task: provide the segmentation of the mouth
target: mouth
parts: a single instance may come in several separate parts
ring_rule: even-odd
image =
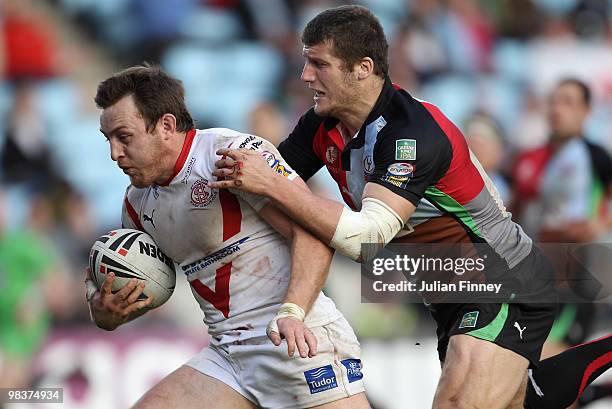
[[[120,167],[124,174],[125,174],[129,175],[132,169],[131,167],[121,167],[120,165]]]
[[[317,90],[314,90],[314,100],[316,101],[324,97],[325,95],[325,93],[321,91]]]

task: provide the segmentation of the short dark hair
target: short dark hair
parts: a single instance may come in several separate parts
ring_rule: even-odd
[[[330,43],[332,53],[343,61],[347,69],[351,69],[361,58],[370,57],[374,63],[374,74],[384,78],[388,73],[388,44],[382,27],[379,21],[370,10],[362,6],[354,5],[347,5],[326,10],[314,17],[306,26],[302,35],[302,43],[307,46],[313,46],[326,42]]]
[[[590,87],[583,81],[579,79],[572,77],[562,79],[558,84],[557,87],[558,88],[565,85],[573,85],[577,86],[580,90],[583,97],[583,101],[587,107],[591,107],[592,97]]]
[[[132,95],[136,106],[143,118],[148,131],[152,130],[157,122],[164,114],[169,113],[176,117],[176,131],[185,132],[195,127],[194,122],[186,107],[182,82],[166,73],[158,66],[154,66],[146,64],[131,67],[116,73],[99,84],[94,101],[100,109],[105,109],[113,105],[127,95]]]

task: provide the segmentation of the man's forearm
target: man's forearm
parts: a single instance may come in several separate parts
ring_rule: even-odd
[[[279,175],[275,180],[275,189],[268,189],[268,196],[285,214],[311,232],[326,244],[329,244],[336,230],[337,225],[342,213],[343,205],[338,202],[317,196],[308,190],[299,185],[300,182],[293,182]]]
[[[291,303],[299,305],[306,313],[310,310],[318,295],[325,283],[329,272],[329,267],[333,254],[333,250],[326,246],[299,226],[295,225],[293,229],[291,277],[284,303]]]

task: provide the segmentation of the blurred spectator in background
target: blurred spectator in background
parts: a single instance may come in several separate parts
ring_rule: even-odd
[[[36,7],[37,0],[3,0],[0,4],[0,16],[2,20],[2,26],[1,35],[4,41],[5,65],[4,70],[5,78],[14,79],[52,78],[60,73],[58,40],[55,28],[41,9]]]
[[[504,156],[504,141],[500,129],[493,119],[489,116],[484,114],[475,114],[467,120],[463,127],[464,133],[470,149],[476,157],[492,181],[500,195],[503,203],[508,203],[510,196],[510,190],[509,185],[506,179],[501,173],[501,167]]]
[[[543,147],[526,152],[518,158],[515,168],[515,179],[516,187],[515,202],[519,209],[527,204],[531,206],[531,228],[539,242],[557,243],[558,248],[568,243],[588,243],[601,239],[611,226],[606,203],[612,177],[612,160],[603,148],[585,139],[585,124],[591,111],[592,99],[590,88],[581,80],[571,78],[560,81],[552,93],[549,102],[550,142]],[[542,354],[544,358],[558,354],[568,348],[582,343],[590,337],[595,325],[596,305],[587,301],[579,303],[565,303],[560,305],[557,317]],[[560,300],[568,300],[572,290],[586,291],[576,283],[570,289],[562,285]],[[589,271],[594,271],[595,261],[602,255],[591,252],[584,263]],[[580,274],[582,266],[572,260],[567,261],[572,274]]]
[[[283,113],[277,105],[272,102],[263,102],[259,104],[251,111],[249,121],[249,132],[250,134],[259,136],[271,142],[276,146],[285,138],[289,130],[287,122]]]
[[[30,385],[30,367],[33,357],[44,341],[49,330],[51,319],[46,297],[45,287],[54,280],[53,273],[58,265],[58,256],[37,232],[31,229],[9,230],[5,228],[6,212],[3,192],[0,192],[0,356],[2,360],[0,367],[0,387],[26,387]],[[32,216],[36,219],[36,212],[34,204]]]
[[[25,183],[34,188],[41,188],[51,183],[56,176],[52,166],[51,153],[46,141],[47,131],[43,119],[35,106],[35,95],[31,83],[20,81],[15,84],[13,106],[4,124],[5,141],[0,161],[3,182],[7,184]]]

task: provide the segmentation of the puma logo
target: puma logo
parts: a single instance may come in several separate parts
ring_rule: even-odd
[[[519,323],[515,321],[514,326],[519,332],[520,337],[521,341],[523,339],[522,336],[523,332],[526,328],[526,326],[523,328],[520,327]]]
[[[156,227],[154,223],[153,218],[155,210],[154,208],[151,215],[151,216],[146,215],[148,214],[143,214],[143,218],[144,222],[150,222],[155,229]]]

